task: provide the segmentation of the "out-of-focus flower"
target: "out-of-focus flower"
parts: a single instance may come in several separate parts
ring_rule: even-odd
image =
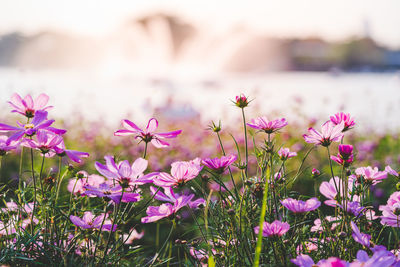
[[[58,129],[49,126],[55,121],[53,120],[47,120],[47,111],[37,111],[31,123],[25,124],[17,123],[19,127],[11,126],[6,124],[0,123],[0,132],[11,132],[13,133],[9,138],[6,143],[8,145],[13,141],[17,141],[21,139],[25,135],[29,137],[34,136],[39,129],[45,129],[59,135],[65,134],[66,130]]]
[[[62,137],[51,132],[46,130],[37,130],[36,139],[38,140],[32,139],[25,139],[23,143],[26,146],[31,148],[40,150],[42,154],[46,154],[50,152],[49,151],[53,149],[63,141]]]
[[[285,118],[278,119],[269,121],[267,117],[263,116],[258,118],[252,119],[250,123],[247,123],[247,125],[255,129],[261,130],[269,134],[270,134],[284,127],[288,124]]]
[[[317,145],[321,145],[326,147],[328,146],[333,142],[337,142],[341,140],[342,140],[343,136],[344,136],[342,132],[344,126],[344,122],[341,123],[335,126],[332,122],[328,121],[322,125],[322,129],[321,132],[318,131],[313,128],[309,128],[308,130],[309,134],[304,134],[303,136],[305,140],[305,142],[309,143],[313,143]]]
[[[289,148],[281,148],[278,152],[279,157],[280,155],[281,160],[285,160],[290,158],[293,157],[297,156],[297,153],[295,152],[291,152]]]
[[[84,178],[81,178],[77,177],[69,180],[67,187],[68,191],[73,193],[74,194],[82,194],[85,190],[84,186],[87,185],[94,186],[98,186],[106,181],[105,180],[102,176],[101,176],[93,174],[94,175],[87,175],[86,173]]]
[[[169,144],[161,139],[170,138],[176,138],[183,130],[179,130],[163,133],[154,133],[158,127],[158,122],[155,118],[151,118],[149,121],[147,126],[145,130],[143,130],[136,125],[132,122],[128,120],[123,120],[122,123],[126,129],[122,129],[118,130],[113,134],[116,136],[122,136],[135,135],[135,137],[140,139],[146,143],[151,142],[156,148],[161,148],[169,146]]]
[[[355,241],[366,247],[370,247],[370,242],[371,236],[367,234],[361,233],[359,229],[356,224],[352,221],[351,222],[351,226],[353,233],[352,231],[352,236]]]
[[[147,216],[142,218],[141,221],[143,223],[150,223],[170,216],[174,214],[178,211],[183,207],[189,204],[194,195],[190,195],[182,195],[178,197],[173,205],[169,203],[165,203],[160,205],[161,206],[149,206],[146,211],[147,215]]]
[[[394,192],[389,198],[387,202],[387,205],[381,205],[379,208],[380,211],[382,211],[381,222],[382,225],[388,225],[392,227],[400,227],[400,192]]]
[[[321,204],[322,203],[316,199],[318,198],[313,198],[306,200],[308,201],[297,200],[290,198],[285,199],[280,201],[282,205],[291,211],[295,213],[302,213],[312,211],[318,208]]]
[[[141,158],[136,159],[134,163],[131,166],[127,160],[122,161],[116,164],[112,156],[109,155],[104,157],[106,162],[106,166],[98,162],[95,163],[95,166],[98,172],[103,175],[109,179],[115,179],[124,187],[131,185],[141,185],[152,182],[152,177],[157,173],[153,173],[145,175],[142,173],[146,170],[148,162],[145,159]]]
[[[131,192],[122,192],[122,187],[118,184],[114,186],[114,185],[107,183],[103,183],[97,186],[86,185],[83,187],[87,190],[85,191],[84,191],[82,195],[93,195],[99,197],[110,199],[117,204],[121,203],[120,202],[120,201],[125,202],[135,202],[140,200],[140,194]]]
[[[311,174],[312,172],[312,176],[315,178],[320,176],[321,174],[319,170],[315,168],[313,168]]]
[[[329,199],[323,202],[329,206],[334,206],[338,205],[338,200],[340,195],[340,199],[343,200],[344,196],[343,197],[343,187],[344,185],[343,180],[336,176],[335,177],[330,179],[329,182],[323,181],[325,182],[322,182],[319,188],[320,193]],[[347,199],[351,199],[355,201],[359,201],[359,196],[353,194],[352,196],[353,186],[353,177],[349,177],[348,186],[348,192],[346,196],[345,196]],[[339,190],[339,195],[338,193]]]
[[[234,102],[236,106],[240,108],[243,108],[247,107],[249,103],[247,97],[243,94],[238,95],[240,96],[236,96],[235,100],[237,101]]]
[[[393,169],[389,166],[389,165],[385,167],[385,171],[389,174],[390,174],[396,177],[399,177],[399,172],[398,172]]]
[[[66,149],[63,139],[59,144],[54,147],[55,153],[59,156],[61,157],[66,156],[71,160],[77,163],[81,163],[82,162],[82,158],[86,158],[89,157],[89,153],[85,152],[78,151],[74,150]]]
[[[8,137],[4,135],[0,135],[0,156],[4,156],[7,152],[13,150],[17,148],[17,142],[11,142],[7,144]]]
[[[264,221],[263,227],[263,231],[262,235],[265,237],[279,237],[283,235],[290,229],[290,225],[288,223],[279,221],[280,220],[275,220],[275,221],[270,224],[271,223],[265,222]],[[254,229],[255,234],[258,234],[259,232],[259,226],[256,226]]]
[[[228,156],[223,156],[220,158],[212,158],[214,159],[209,158],[202,160],[202,163],[209,168],[216,171],[220,173],[223,173],[227,167],[229,167],[235,160],[236,162],[237,156],[235,155],[232,155]]]
[[[330,115],[330,121],[335,125],[337,125],[343,122],[344,122],[344,125],[343,132],[348,130],[352,128],[355,124],[354,120],[351,118],[350,114],[346,114],[342,112],[340,112],[331,117]]]
[[[137,229],[132,229],[134,230],[131,230],[130,234],[124,234],[123,236],[123,240],[126,240],[125,244],[132,244],[134,240],[136,240],[141,239],[144,235],[144,231],[142,231],[139,233],[135,230]]]
[[[382,180],[387,178],[387,172],[385,171],[379,171],[377,167],[373,168],[369,166],[367,167],[361,167],[356,169],[355,172],[357,176],[357,182],[360,183],[359,180],[360,179],[364,179],[365,181],[366,182],[371,184],[374,185],[378,183],[382,182]]]
[[[36,111],[45,111],[53,107],[51,106],[50,106],[45,107],[48,102],[49,98],[46,94],[42,93],[33,102],[33,100],[30,94],[26,95],[23,100],[20,95],[16,93],[14,93],[11,97],[11,101],[7,102],[15,109],[11,111],[14,112],[24,115],[28,118],[31,118],[35,116]]]
[[[110,228],[112,228],[112,224],[110,220],[106,219],[104,221],[103,226],[102,224],[103,220],[106,215],[107,214],[102,214],[96,217],[89,211],[85,211],[84,214],[82,218],[80,218],[76,216],[71,215],[70,218],[71,222],[75,225],[83,229],[98,229],[104,231],[115,231],[118,225],[114,225],[113,229]]]
[[[180,186],[195,178],[200,172],[202,168],[200,165],[201,160],[198,158],[190,161],[181,161],[175,162],[171,164],[171,174],[162,172],[155,176],[153,183],[156,185],[163,187],[171,187]]]
[[[291,259],[291,262],[296,265],[302,267],[311,267],[316,266],[314,262],[310,256],[308,255],[303,254],[299,254],[295,259]]]
[[[372,267],[376,266],[385,267],[394,266],[398,266],[398,264],[394,265],[392,265],[396,263],[397,259],[395,255],[385,249],[381,250],[374,251],[374,253],[370,258],[368,254],[368,253],[360,249],[357,253],[356,260],[351,263],[349,267]]]

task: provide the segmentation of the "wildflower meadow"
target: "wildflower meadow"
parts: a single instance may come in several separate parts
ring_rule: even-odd
[[[134,116],[121,119],[120,128],[103,132],[98,124],[81,121],[76,124],[53,120],[51,101],[46,94],[21,96],[15,93],[8,102],[12,116],[8,116],[0,126],[0,187],[1,191],[0,216],[0,263],[4,266],[272,266],[400,266],[400,193],[398,152],[400,148],[395,135],[356,132],[358,124],[351,114],[339,112],[321,120],[322,124],[310,120],[303,124],[266,114],[250,119],[247,114],[253,103],[261,100],[256,98],[251,100],[242,94],[232,99],[232,111],[242,118],[240,122],[225,126],[223,121],[214,121],[204,126],[199,118],[169,121],[166,117],[148,118],[147,124],[141,125]],[[74,135],[69,135],[69,126],[73,130]]]

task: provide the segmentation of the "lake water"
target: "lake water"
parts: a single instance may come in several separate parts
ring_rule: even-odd
[[[168,111],[177,116],[182,116],[188,112],[198,111],[202,114],[204,121],[223,119],[231,122],[239,113],[229,101],[242,92],[254,99],[248,111],[250,116],[278,114],[292,120],[300,119],[302,114],[309,118],[315,117],[322,123],[330,115],[340,111],[350,112],[355,118],[360,129],[398,129],[400,125],[400,73],[357,73],[334,75],[327,73],[298,73],[294,72],[245,75],[186,76],[175,75],[155,77],[137,75],[127,72],[122,74],[104,75],[94,72],[62,71],[24,71],[13,69],[0,69],[0,99],[3,115],[9,110],[6,102],[14,91],[23,95],[30,93],[35,96],[42,92],[51,96],[50,103],[56,107],[51,112],[51,117],[62,117],[72,120],[77,111],[90,119],[100,119],[112,126],[118,125],[121,119],[126,118],[143,123],[151,116],[152,108],[172,100],[174,109]]]

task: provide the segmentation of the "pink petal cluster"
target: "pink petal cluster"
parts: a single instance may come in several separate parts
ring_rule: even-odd
[[[158,127],[158,122],[155,118],[151,118],[149,121],[145,130],[143,130],[136,125],[132,122],[128,120],[123,120],[122,125],[126,128],[118,130],[113,134],[116,136],[122,136],[135,135],[135,138],[140,139],[146,143],[151,142],[155,147],[159,148],[168,147],[169,143],[165,142],[163,139],[175,138],[183,131],[179,130],[163,133],[154,133]]]
[[[367,234],[361,233],[359,229],[356,224],[352,221],[351,222],[351,226],[353,233],[352,231],[352,236],[355,241],[366,247],[370,247],[370,242],[371,236]]]
[[[387,172],[385,171],[379,171],[377,167],[371,168],[373,167],[369,166],[367,167],[361,167],[356,169],[355,172],[358,178],[362,178],[366,180],[365,181],[374,185],[378,183],[382,182],[382,180],[387,178]],[[358,179],[357,182],[359,182]]]
[[[283,160],[284,160],[297,156],[297,153],[295,152],[291,152],[289,148],[281,148],[278,152],[278,154],[282,161]]]
[[[388,225],[392,227],[400,227],[400,192],[398,191],[392,194],[389,198],[386,205],[381,205],[379,208],[380,211],[382,211],[381,222],[382,225]]]
[[[336,113],[334,116],[330,116],[330,121],[335,125],[337,125],[343,122],[344,122],[344,126],[343,131],[346,131],[352,128],[355,124],[354,120],[351,117],[349,113],[347,114],[346,114],[342,112],[338,112],[340,113]]]
[[[344,127],[344,122],[343,122],[339,124],[335,125],[330,121],[326,121],[322,126],[322,128],[321,132],[318,131],[313,128],[309,128],[308,130],[309,134],[304,134],[303,136],[305,140],[305,142],[309,143],[313,143],[317,145],[321,145],[326,147],[330,145],[332,142],[339,142],[343,137],[344,136],[342,132]]]
[[[285,118],[278,119],[269,121],[267,117],[263,116],[264,117],[260,117],[253,119],[252,119],[250,123],[247,123],[247,125],[255,129],[261,130],[269,134],[270,134],[284,127],[288,124]]]
[[[87,190],[81,195],[95,196],[97,197],[109,199],[118,204],[122,201],[123,202],[135,202],[139,201],[141,197],[140,194],[132,192],[128,192],[122,191],[122,188],[119,184],[115,185],[111,184],[113,183],[103,183],[97,186],[86,185],[83,187]]]
[[[175,162],[171,164],[171,174],[163,172],[156,175],[153,182],[156,185],[163,187],[171,187],[180,186],[197,177],[203,167],[200,166],[201,160],[198,158],[195,159],[190,161],[181,161]]]
[[[15,109],[11,112],[15,112],[25,116],[28,118],[31,118],[35,116],[36,111],[45,111],[51,108],[53,107],[51,106],[46,106],[48,102],[49,98],[46,94],[40,94],[35,100],[35,102],[32,98],[30,94],[27,95],[22,99],[20,95],[16,93],[14,93],[11,97],[11,101],[7,102]]]
[[[351,145],[346,145],[342,144],[338,146],[339,152],[337,155],[338,156],[331,156],[331,159],[338,163],[338,164],[342,165],[346,167],[350,166],[353,161],[353,146]]]
[[[290,198],[285,199],[280,201],[282,205],[294,213],[302,213],[312,211],[318,208],[321,204],[321,202],[317,200],[317,198],[313,197],[315,198],[308,199],[307,201],[297,200]]]
[[[275,221],[270,224],[271,223],[265,222],[264,221],[263,227],[263,231],[262,235],[265,237],[279,237],[285,234],[290,229],[290,225],[288,223],[279,221],[280,220],[275,220]],[[256,226],[254,229],[255,234],[258,234],[259,232],[259,226]]]
[[[71,215],[70,218],[71,222],[75,225],[83,229],[98,229],[104,231],[115,231],[118,225],[114,225],[113,229],[110,228],[112,228],[112,224],[110,220],[106,219],[104,221],[103,226],[102,224],[104,217],[108,215],[102,214],[96,217],[89,211],[85,211],[84,214],[82,218],[75,216]]]
[[[221,173],[225,171],[225,169],[229,167],[235,160],[236,162],[237,156],[235,155],[232,155],[228,156],[223,156],[220,158],[212,158],[214,159],[208,158],[202,160],[202,163],[209,168],[216,171]]]

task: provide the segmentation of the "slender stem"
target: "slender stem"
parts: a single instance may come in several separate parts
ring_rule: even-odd
[[[21,197],[22,187],[22,174],[23,158],[24,146],[21,146],[21,151],[19,167],[19,172],[18,179],[19,179],[18,183],[19,195],[18,193],[19,202],[21,202],[21,198],[20,195]]]
[[[245,117],[244,108],[242,108],[242,113],[244,129],[245,145],[245,151],[246,163],[246,167],[245,171],[246,177],[247,179],[248,173],[248,149],[247,134],[246,121]]]
[[[34,170],[34,161],[33,154],[33,150],[31,147],[30,151],[31,157],[31,165],[32,177],[34,185],[34,200],[32,213],[31,220],[31,233],[33,236],[33,222],[36,206],[36,180]]]
[[[146,158],[147,152],[148,142],[145,142],[145,147],[143,155],[144,160]]]

